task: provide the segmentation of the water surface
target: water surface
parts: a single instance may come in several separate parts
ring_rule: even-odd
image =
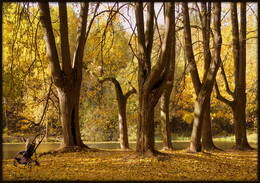
[[[2,144],[3,159],[11,159],[20,151],[26,150],[25,149],[25,144]],[[119,142],[105,142],[99,143],[101,142],[93,143],[85,143],[91,148],[110,149],[120,149],[120,145]],[[40,153],[49,151],[50,150],[54,150],[58,148],[60,144],[61,143],[51,143],[53,144],[47,143],[41,143],[38,148],[37,147],[36,153]],[[176,150],[180,150],[187,149],[189,146],[190,141],[172,141],[173,148]],[[231,148],[235,143],[236,142],[228,141],[214,141],[215,145],[219,148],[225,150]],[[155,149],[159,151],[162,147],[162,142],[156,142],[155,145]],[[129,143],[130,148],[135,149],[136,144],[135,142]],[[256,147],[256,145],[252,144],[250,144],[254,147]]]

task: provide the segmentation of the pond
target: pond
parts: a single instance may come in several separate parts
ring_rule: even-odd
[[[19,151],[23,151],[25,148],[25,144],[2,144],[3,159],[12,159]],[[110,149],[120,149],[120,145],[119,142],[99,142],[95,143],[93,142],[89,143],[85,143],[91,148]],[[53,150],[59,147],[60,143],[51,143],[53,144],[47,143],[41,143],[36,152],[37,154],[51,150]],[[176,150],[180,150],[187,149],[189,146],[190,141],[172,141],[173,148]],[[218,141],[214,142],[217,147],[224,150],[232,147],[235,143],[236,142],[228,141]],[[162,147],[162,142],[156,142],[155,145],[155,149],[160,150]],[[135,149],[136,144],[135,142],[129,143],[130,148]],[[249,144],[253,146],[252,147],[256,148],[256,144]]]

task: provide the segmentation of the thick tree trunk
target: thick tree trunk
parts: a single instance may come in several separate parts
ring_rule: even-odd
[[[79,96],[80,90],[79,92],[79,87],[75,87],[74,85],[70,85],[70,86],[66,85],[65,88],[57,88],[59,99],[61,112],[61,116],[63,133],[63,140],[61,146],[61,147],[78,146],[83,146],[87,147],[83,143],[81,139],[79,127],[79,118],[78,114],[79,110]]]
[[[76,46],[72,62],[71,61],[71,56],[69,51],[68,32],[67,11],[66,2],[60,2],[59,5],[60,29],[61,49],[61,54],[62,58],[60,63],[53,32],[51,22],[49,7],[48,3],[39,3],[40,16],[40,20],[42,24],[47,51],[50,62],[50,68],[53,82],[56,87],[58,94],[60,105],[61,115],[63,134],[63,141],[61,144],[61,148],[66,148],[72,146],[83,146],[87,147],[82,141],[80,136],[79,123],[79,103],[80,89],[82,77],[82,64],[84,49],[86,33],[86,29],[88,10],[88,3],[81,3],[81,9],[79,19],[77,37],[75,45]]]
[[[149,98],[145,93],[141,92],[139,94],[139,120],[137,130],[137,139],[136,152],[147,153],[151,153],[152,155],[155,151],[154,146],[154,106],[150,104],[149,99]]]
[[[149,2],[147,5],[147,14],[146,31],[144,31],[144,27],[143,12],[144,12],[142,3],[136,3],[135,12],[137,28],[138,42],[138,75],[139,97],[139,117],[137,131],[137,137],[136,152],[140,152],[145,154],[154,155],[155,151],[154,146],[154,108],[162,94],[167,80],[169,72],[171,47],[173,24],[174,3],[165,3],[165,15],[164,36],[159,57],[159,59],[151,70],[151,55],[153,40],[154,4]]]
[[[170,123],[169,112],[169,108],[171,92],[173,87],[172,83],[171,86],[167,86],[161,98],[161,129],[163,140],[163,150],[169,150],[173,149],[171,139]]]

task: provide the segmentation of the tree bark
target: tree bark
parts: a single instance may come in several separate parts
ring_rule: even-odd
[[[5,126],[7,130],[9,130],[9,126],[8,113],[7,109],[8,103],[8,98],[6,97],[4,97],[5,111],[5,123],[6,125]]]
[[[211,151],[217,149],[218,149],[213,142],[212,137],[211,123],[210,110],[210,96],[208,96],[205,101],[205,107],[203,120],[202,133],[202,148],[206,150]]]
[[[231,101],[223,97],[220,93],[217,83],[215,85],[217,95],[217,99],[225,103],[231,107],[233,114],[234,129],[235,133],[236,143],[235,148],[240,149],[252,149],[247,140],[246,131],[246,116],[245,112],[246,104],[246,95],[245,91],[246,85],[245,79],[246,75],[245,69],[246,70],[246,3],[241,3],[241,21],[240,37],[239,34],[238,24],[237,11],[237,3],[233,2],[230,4],[231,14],[232,29],[233,43],[233,55],[235,70],[235,89],[232,93],[229,88],[228,82],[225,75],[224,69],[222,66],[222,73],[224,80],[227,92],[233,97],[233,100]]]
[[[235,84],[236,84],[235,91],[236,96],[235,99],[236,105],[234,106],[233,113],[234,127],[236,142],[236,148],[241,149],[251,149],[251,148],[247,140],[246,131],[246,91],[245,93],[246,85],[246,3],[242,2],[240,6],[241,8],[241,16],[240,37],[238,31],[237,8],[237,3],[231,3],[232,8],[231,11],[233,15],[232,29],[234,46],[233,48],[234,58],[236,70],[235,75],[236,73]]]
[[[81,9],[78,27],[77,39],[75,44],[76,46],[73,59],[73,65],[71,64],[68,40],[68,31],[67,12],[66,3],[59,3],[60,28],[61,38],[61,53],[62,57],[61,61],[62,69],[61,68],[55,41],[52,29],[49,7],[48,3],[39,2],[39,6],[40,14],[40,19],[42,24],[47,51],[48,56],[50,61],[50,66],[52,79],[55,86],[57,90],[59,99],[61,114],[62,127],[63,131],[63,140],[61,144],[61,148],[65,148],[73,146],[81,146],[88,147],[82,142],[81,138],[79,126],[79,100],[82,76],[82,62],[85,42],[86,26],[88,10],[88,4],[81,3]]]
[[[169,110],[170,104],[170,98],[173,87],[174,78],[175,68],[175,26],[175,22],[174,20],[173,25],[174,23],[172,32],[173,31],[171,47],[170,63],[170,67],[168,79],[166,83],[166,84],[165,88],[161,97],[161,131],[163,139],[163,150],[172,150],[173,148],[171,140],[170,120]],[[174,19],[175,21],[175,12],[173,12]]]
[[[192,131],[190,147],[190,151],[194,152],[198,152],[201,151],[201,136],[203,123],[203,119],[205,111],[206,103],[206,99],[209,98],[212,90],[216,75],[220,62],[220,53],[222,41],[221,41],[220,20],[221,8],[221,4],[219,3],[215,3],[213,4],[214,14],[214,28],[213,53],[213,60],[211,63],[206,76],[204,80],[203,84],[196,99],[194,107],[194,116],[193,127]],[[186,8],[183,9],[187,9],[187,5],[186,3]]]
[[[202,13],[201,17],[202,29],[203,41],[204,61],[204,68],[203,83],[204,83],[208,72],[210,67],[210,64],[212,60],[210,49],[210,35],[211,27],[210,29],[211,19],[211,2],[208,2],[208,8],[206,2],[202,2],[201,5]],[[205,103],[205,108],[203,120],[202,131],[202,148],[207,150],[211,150],[218,149],[214,144],[212,139],[212,135],[210,111],[210,106],[211,108],[210,101],[210,95],[206,98]]]
[[[154,6],[152,2],[147,3],[147,16],[146,31],[144,31],[143,8],[143,4],[138,2],[137,1],[135,9],[136,22],[137,26],[138,44],[138,75],[139,97],[139,117],[137,129],[137,137],[136,152],[145,153],[149,154],[154,155],[156,152],[154,148],[154,108],[162,94],[168,77],[169,71],[170,61],[171,39],[173,27],[173,23],[174,3],[166,3],[165,14],[165,19],[164,36],[160,54],[159,59],[155,66],[151,70],[151,53],[153,41]]]
[[[132,85],[131,87],[133,88],[130,90],[124,95],[120,85],[118,81],[114,78],[106,77],[108,78],[101,79],[100,82],[103,82],[109,80],[114,84],[116,92],[116,97],[118,105],[118,113],[119,127],[120,141],[120,145],[121,149],[129,149],[128,135],[127,128],[127,122],[126,109],[127,99],[134,93],[136,93],[135,87],[134,89]]]
[[[165,150],[171,150],[173,149],[171,139],[170,122],[169,111],[170,99],[172,88],[173,88],[173,84],[167,84],[166,88],[163,94],[162,93],[161,102],[161,131],[163,139],[163,145],[162,149]]]

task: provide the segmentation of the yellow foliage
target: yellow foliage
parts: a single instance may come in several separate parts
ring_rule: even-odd
[[[182,119],[188,124],[191,124],[193,121],[194,116],[193,113],[186,113],[183,117]]]

